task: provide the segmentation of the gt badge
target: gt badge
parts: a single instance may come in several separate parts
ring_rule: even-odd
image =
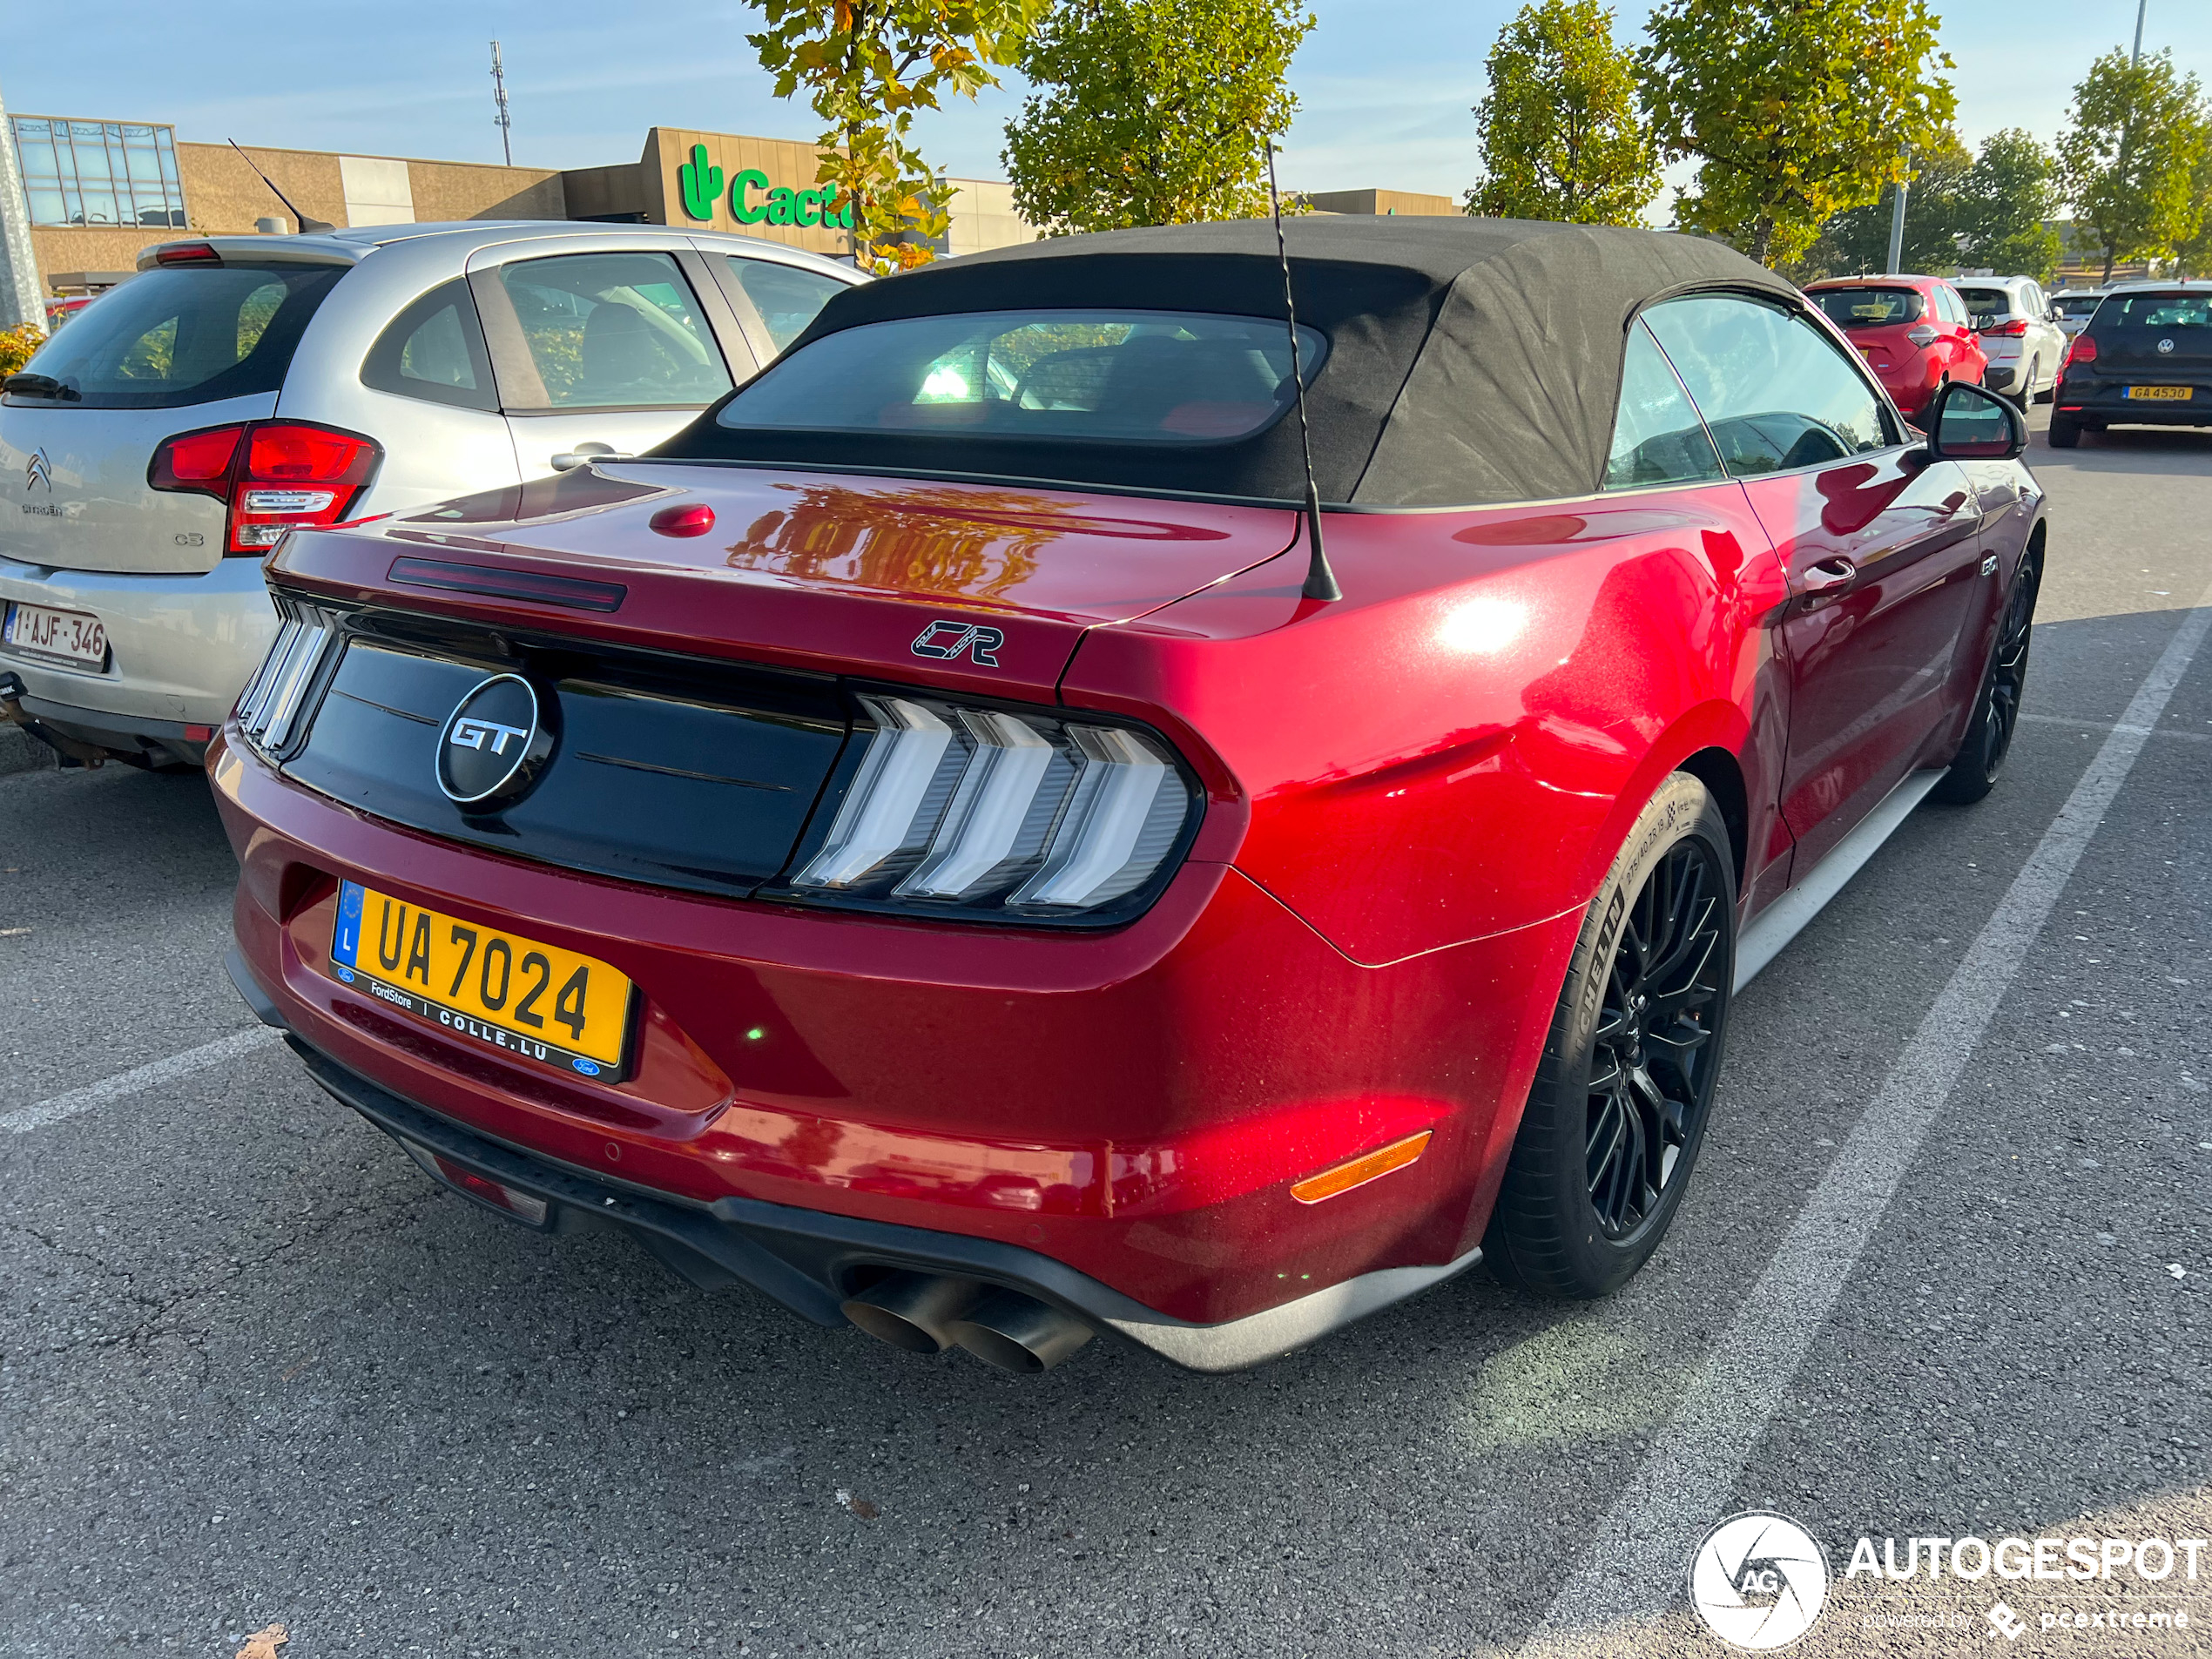
[[[436,762],[436,782],[447,797],[465,808],[496,812],[519,799],[540,774],[553,749],[553,734],[546,729],[534,687],[520,676],[502,673],[482,681],[459,702],[442,732]]]
[[[914,641],[910,649],[916,656],[943,660],[956,659],[965,651],[978,666],[998,667],[995,651],[1005,643],[1003,632],[996,629],[940,619],[932,622]]]

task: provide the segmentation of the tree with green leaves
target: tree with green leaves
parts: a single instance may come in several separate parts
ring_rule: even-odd
[[[1903,272],[1947,276],[1959,268],[1960,256],[1955,239],[1959,219],[1959,195],[1976,160],[1953,130],[1946,129],[1931,146],[1912,157],[1906,188],[1905,219],[1899,261]],[[1885,271],[1897,185],[1892,182],[1874,199],[1831,215],[1801,261],[1791,265],[1791,275],[1800,280]]]
[[[1942,72],[1953,65],[1938,48],[1937,24],[1925,0],[1662,0],[1648,24],[1649,44],[1638,53],[1647,111],[1664,156],[1701,159],[1695,188],[1680,192],[1676,215],[1684,228],[1724,236],[1764,265],[1788,264],[1802,256],[1833,213],[1871,201],[1904,170],[1903,151],[1931,146],[1955,112],[1955,97]]]
[[[1485,177],[1465,198],[1470,215],[1592,224],[1638,225],[1661,186],[1656,146],[1637,108],[1635,59],[1613,40],[1613,11],[1595,0],[1541,0],[1525,6],[1501,31],[1487,58],[1488,90],[1475,109]]]
[[[2212,143],[2207,143],[2202,148],[2192,175],[2193,211],[2198,226],[2194,233],[2176,244],[2174,253],[2177,277],[2201,278],[2212,270]]]
[[[2012,127],[1987,138],[1956,189],[1953,219],[1960,262],[1966,268],[1986,268],[2000,275],[2027,275],[2040,284],[2050,281],[2062,253],[2062,239],[2051,223],[2061,206],[2056,157],[2025,130]]]
[[[2105,281],[2117,262],[2164,257],[2195,236],[2202,216],[2195,212],[2195,172],[2208,139],[2208,117],[2195,76],[2176,72],[2168,51],[2130,63],[2128,53],[2117,49],[2096,59],[2075,89],[2067,125],[2058,147],[2065,188],[2074,205],[2076,234],[2082,246],[2103,253]]]
[[[1004,152],[1017,212],[1056,233],[1255,217],[1268,212],[1267,145],[1286,131],[1298,105],[1285,83],[1290,58],[1316,19],[1295,0],[1062,0],[1029,37],[1018,65],[1036,90],[1007,128]]]
[[[999,84],[994,70],[1016,62],[1024,40],[1052,0],[759,0],[765,27],[746,37],[774,78],[776,96],[788,98],[803,89],[824,127],[818,179],[853,205],[853,253],[862,265],[894,268],[928,258],[927,241],[943,233],[949,217],[929,167],[908,136],[917,111],[941,108],[945,95],[974,98],[981,88]]]

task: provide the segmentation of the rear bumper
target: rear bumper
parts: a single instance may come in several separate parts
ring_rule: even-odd
[[[105,671],[60,664],[0,645],[0,669],[17,673],[26,688],[25,712],[51,710],[56,722],[148,739],[182,740],[185,726],[219,727],[275,634],[277,619],[259,560],[226,557],[203,575],[145,575],[53,570],[0,557],[0,603],[22,602],[91,613],[102,619],[111,649]]]
[[[2128,399],[2121,387],[2084,388],[2074,383],[2060,384],[2054,398],[2054,409],[2079,423],[2102,425],[2116,424],[2192,427],[2212,426],[2212,388],[2196,387],[2195,395],[2186,402],[2164,402]]]
[[[210,759],[215,798],[241,860],[236,940],[271,1015],[331,1066],[466,1135],[686,1211],[725,1220],[805,1216],[841,1238],[927,1235],[903,1257],[1016,1286],[1198,1369],[1252,1363],[1459,1271],[1474,1258],[1581,918],[1578,913],[1375,969],[1355,966],[1251,881],[1224,864],[1188,863],[1152,909],[1124,928],[1089,936],[948,927],[675,893],[502,858],[389,825],[290,784],[236,743],[220,739]],[[394,1010],[334,979],[327,964],[339,879],[610,963],[638,987],[637,1067],[620,1084],[552,1074]],[[1426,1128],[1433,1136],[1419,1162],[1325,1203],[1298,1204],[1290,1183]],[[816,1314],[838,1275],[814,1276]]]
[[[889,1269],[954,1276],[1015,1290],[1069,1313],[1099,1333],[1114,1335],[1195,1372],[1224,1373],[1281,1356],[1351,1322],[1458,1275],[1482,1259],[1479,1247],[1444,1264],[1370,1272],[1246,1318],[1205,1325],[1166,1316],[1040,1252],[988,1239],[732,1197],[705,1204],[603,1177],[483,1135],[386,1090],[287,1030],[279,1007],[233,947],[225,963],[241,995],[264,1022],[281,1029],[318,1087],[405,1146],[409,1143],[545,1203],[550,1213],[537,1231],[559,1232],[605,1225],[627,1232],[652,1256],[704,1291],[747,1285],[798,1316],[827,1327],[846,1324],[840,1305],[855,1289]],[[503,1219],[530,1224],[472,1199]]]

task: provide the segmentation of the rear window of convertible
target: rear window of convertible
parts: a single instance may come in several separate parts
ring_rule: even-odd
[[[728,428],[896,433],[1161,444],[1195,444],[1245,438],[1274,422],[1294,400],[1288,331],[1281,320],[1210,314],[1083,309],[954,314],[880,321],[830,334],[799,347],[741,389],[720,409],[718,423]],[[1301,369],[1309,385],[1327,347],[1324,335],[1300,327]]]

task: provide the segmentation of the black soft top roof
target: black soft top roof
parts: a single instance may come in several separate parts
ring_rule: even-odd
[[[1315,470],[1324,502],[1379,508],[1447,506],[1571,497],[1595,492],[1602,478],[1619,394],[1626,325],[1643,304],[1690,288],[1735,287],[1795,300],[1791,285],[1723,245],[1695,237],[1629,229],[1483,219],[1312,216],[1285,222],[1300,323],[1323,331],[1331,347],[1308,391]],[[977,311],[1101,307],[1284,316],[1283,289],[1272,225],[1255,220],[1076,235],[966,256],[836,294],[781,361],[826,334],[891,319]],[[1055,482],[1297,502],[1305,491],[1294,415],[1235,442],[1184,445],[1084,443],[925,433],[728,428],[715,423],[719,404],[656,453],[666,455]]]

